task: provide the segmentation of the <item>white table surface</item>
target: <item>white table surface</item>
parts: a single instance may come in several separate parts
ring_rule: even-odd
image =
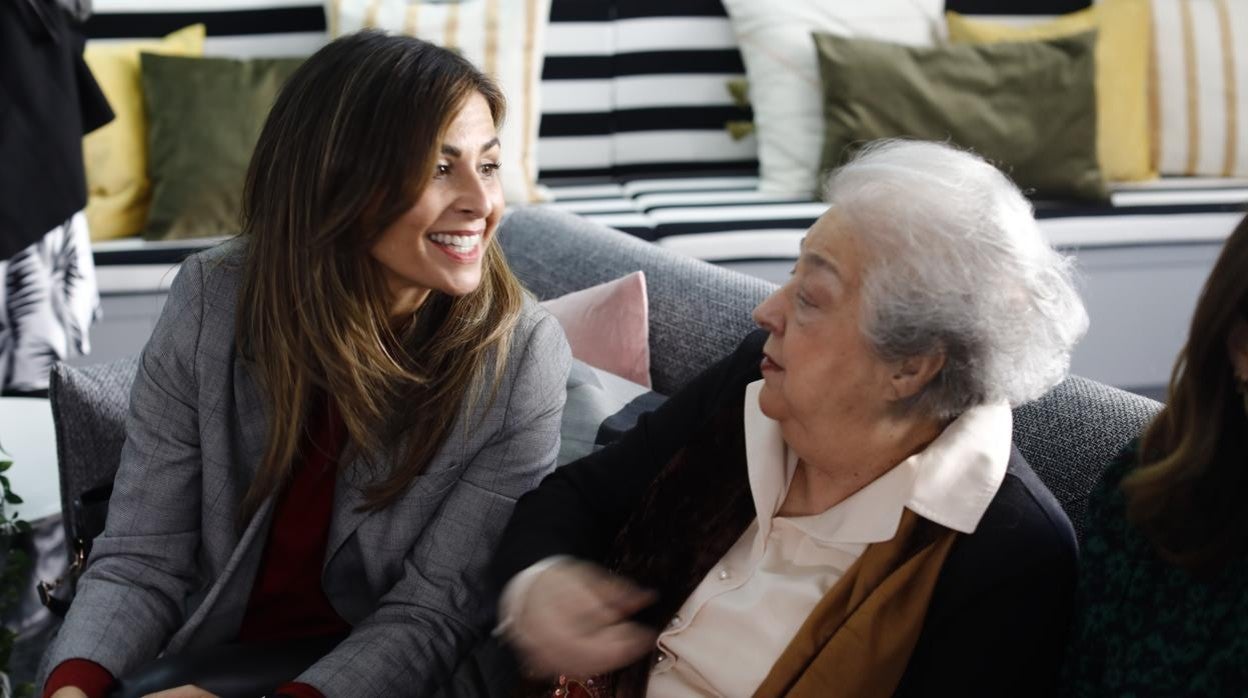
[[[61,508],[54,427],[49,400],[38,398],[2,397],[0,401],[0,447],[14,464],[6,474],[10,481],[12,490],[24,500],[20,505],[5,505],[6,516],[11,516],[13,511],[18,511],[23,519],[33,521],[60,512]]]

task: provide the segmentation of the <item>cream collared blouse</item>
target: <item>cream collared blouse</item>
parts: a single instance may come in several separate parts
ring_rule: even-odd
[[[743,413],[749,480],[758,517],[694,591],[658,639],[659,654],[649,682],[648,695],[657,698],[682,698],[688,696],[749,696],[759,686],[809,613],[870,544],[894,537],[904,508],[959,532],[972,533],[1003,481],[1011,447],[1012,414],[1006,404],[975,407],[954,420],[933,443],[821,515],[782,518],[775,515],[784,501],[798,458],[784,443],[779,424],[762,414],[757,403],[762,380],[747,386]]]

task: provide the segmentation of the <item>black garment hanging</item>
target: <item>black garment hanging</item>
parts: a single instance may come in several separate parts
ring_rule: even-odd
[[[84,207],[87,198],[81,136],[111,121],[112,111],[82,58],[84,39],[76,23],[56,0],[0,0],[0,260],[7,260],[64,223]]]

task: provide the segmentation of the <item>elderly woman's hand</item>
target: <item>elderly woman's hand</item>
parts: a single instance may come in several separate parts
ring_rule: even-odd
[[[516,650],[525,671],[535,676],[568,675],[578,677],[588,677],[626,666],[654,648],[657,634],[649,628],[628,620],[630,616],[654,601],[654,594],[587,562],[563,560],[553,564],[525,582],[519,593],[504,593],[501,610],[506,622],[506,637]]]

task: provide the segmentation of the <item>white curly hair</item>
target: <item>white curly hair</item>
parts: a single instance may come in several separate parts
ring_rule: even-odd
[[[826,199],[867,249],[870,259],[862,286],[862,332],[879,356],[889,361],[943,351],[947,360],[939,373],[909,405],[944,420],[977,405],[1006,400],[1013,407],[1039,397],[1067,375],[1072,349],[1086,331],[1089,319],[1073,282],[1071,261],[1050,247],[1036,223],[1030,203],[1003,173],[976,155],[940,143],[888,139],[870,144],[828,178]]]

